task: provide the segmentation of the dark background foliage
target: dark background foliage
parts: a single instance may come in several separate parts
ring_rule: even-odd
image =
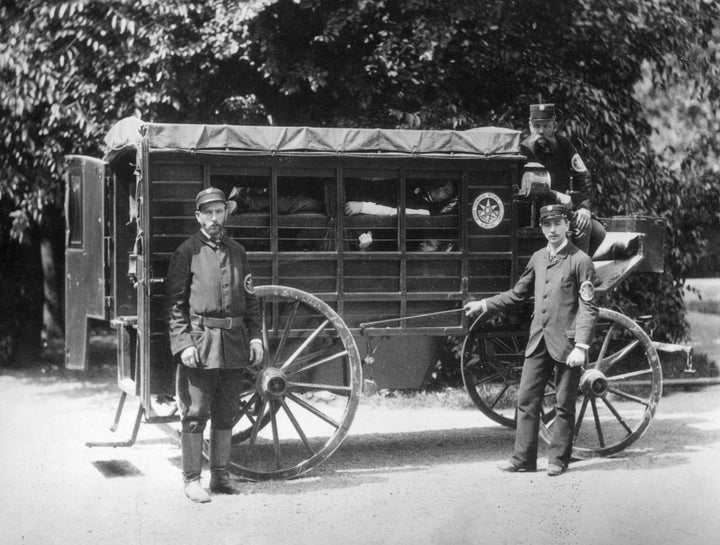
[[[573,139],[593,174],[598,215],[646,214],[664,217],[669,224],[665,274],[635,276],[617,292],[611,304],[656,315],[658,338],[674,342],[686,336],[682,295],[685,278],[716,272],[717,252],[702,260],[718,227],[718,26],[720,7],[710,0],[481,0],[440,2],[428,0],[257,0],[238,2],[223,0],[89,0],[57,2],[1,0],[0,5],[0,266],[3,296],[0,311],[0,361],[20,362],[37,356],[42,332],[46,338],[62,337],[63,156],[72,152],[101,157],[103,135],[116,120],[133,114],[147,121],[369,127],[466,129],[486,125],[526,129],[528,102],[553,101],[561,108],[562,130]]]

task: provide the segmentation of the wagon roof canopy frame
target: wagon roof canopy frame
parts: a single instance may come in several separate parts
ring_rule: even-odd
[[[144,122],[136,117],[128,117],[115,124],[105,136],[106,160],[113,158],[122,150],[132,147],[137,148],[144,137],[147,141],[151,150],[210,152],[234,151],[264,153],[380,154],[449,156],[456,155],[491,157],[517,155],[519,151],[520,131],[497,127],[483,127],[463,131],[348,128],[259,126],[155,123]]]

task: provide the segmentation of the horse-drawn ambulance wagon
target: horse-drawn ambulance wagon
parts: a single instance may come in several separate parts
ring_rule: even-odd
[[[453,131],[256,127],[145,123],[131,117],[118,123],[107,135],[104,159],[68,156],[66,282],[67,366],[84,369],[88,364],[88,338],[92,319],[110,323],[117,333],[118,384],[121,392],[115,427],[127,394],[140,399],[134,434],[142,421],[164,425],[178,418],[157,404],[174,396],[174,370],[163,307],[165,277],[171,253],[198,228],[193,214],[195,194],[209,186],[219,187],[232,199],[225,231],[246,247],[261,305],[266,360],[240,401],[234,435],[236,471],[249,478],[289,478],[301,474],[331,455],[347,434],[363,391],[369,388],[420,389],[447,337],[459,338],[464,345],[460,363],[467,391],[480,410],[503,425],[514,425],[513,396],[518,383],[527,328],[522,313],[469,323],[460,309],[471,296],[484,297],[511,287],[532,253],[545,243],[536,221],[535,196],[545,191],[546,177],[519,155],[519,132],[498,128]],[[615,310],[601,309],[589,363],[582,379],[575,455],[612,455],[636,441],[648,427],[661,393],[661,372],[657,349],[640,324]],[[594,257],[600,281],[595,292],[604,294],[634,270],[662,271],[664,225],[648,218],[616,218],[608,221],[609,235]],[[444,200],[423,211],[414,208],[416,198],[436,188],[443,188]],[[384,213],[370,207],[348,208],[348,203],[381,202]],[[554,422],[551,408],[542,416],[546,432]]]

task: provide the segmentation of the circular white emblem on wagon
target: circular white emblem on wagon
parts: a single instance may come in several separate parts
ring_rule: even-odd
[[[472,212],[473,218],[477,225],[484,229],[491,229],[497,226],[502,220],[504,216],[504,206],[498,195],[488,192],[478,196],[473,203],[472,208]]]

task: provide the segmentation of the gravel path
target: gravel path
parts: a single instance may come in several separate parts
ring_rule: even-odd
[[[715,543],[720,532],[720,474],[717,461],[720,456],[720,387],[707,388],[696,393],[676,392],[662,398],[658,414],[646,436],[615,458],[578,462],[563,476],[549,479],[545,474],[505,475],[494,469],[497,462],[506,458],[512,448],[513,432],[494,425],[474,409],[423,408],[391,409],[375,403],[362,403],[347,438],[335,455],[301,479],[285,482],[246,483],[246,495],[214,498],[212,504],[194,505],[182,495],[178,447],[154,426],[144,425],[133,449],[86,448],[84,441],[126,438],[135,405],[129,401],[122,429],[112,435],[108,430],[118,400],[111,374],[82,379],[69,373],[9,372],[0,373],[0,540],[3,544],[194,545],[200,543],[258,545],[486,544],[699,545]]]

